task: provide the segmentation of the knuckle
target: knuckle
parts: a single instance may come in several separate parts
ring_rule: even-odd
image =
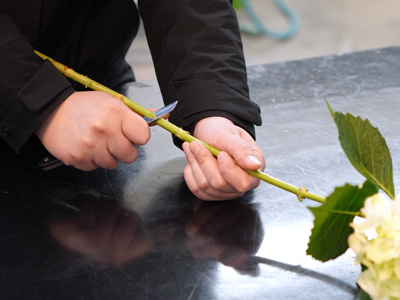
[[[236,190],[243,195],[245,193],[249,190],[249,189],[250,188],[243,186],[240,187]]]
[[[96,169],[98,167],[94,165],[76,165],[78,166],[73,166],[77,169],[79,169],[86,172],[92,171]]]
[[[184,178],[187,185],[191,192],[196,195],[201,191],[197,183],[194,179],[193,177],[191,168],[189,164],[187,164],[184,169],[183,172]]]
[[[107,169],[112,169],[116,168],[118,164],[118,160],[116,158],[109,156],[111,157],[101,157],[94,161],[94,164],[102,168]]]
[[[201,157],[196,157],[198,164],[201,166],[205,165],[207,162],[208,158],[203,156],[199,156]]]
[[[191,165],[187,164],[186,165],[184,168],[183,172],[185,180],[188,181],[188,178],[192,176],[190,176],[191,174],[190,166]]]
[[[68,159],[66,159],[65,163],[69,165],[71,165],[84,164],[86,159],[85,160],[86,156],[83,152],[75,152],[70,155]]]
[[[210,183],[206,180],[201,180],[198,182],[198,186],[200,190],[206,190],[210,188]]]
[[[106,130],[107,127],[104,121],[103,122],[103,117],[101,117],[97,119],[97,121],[91,124],[90,125],[90,131],[93,132],[103,134],[107,131]]]
[[[97,167],[94,163],[90,162],[82,161],[84,162],[80,162],[74,161],[76,162],[71,162],[71,164],[70,165],[78,169],[85,171],[92,171],[96,169]]]
[[[219,171],[222,175],[223,176],[227,176],[228,173],[229,175],[230,170],[230,166],[225,163],[220,163],[218,167]]]
[[[191,192],[195,195],[197,196],[198,195],[201,193],[201,190],[199,186],[195,184],[191,183],[193,184],[187,182],[188,187]]]
[[[102,166],[105,169],[113,169],[117,167],[118,166],[118,162],[115,158],[114,160],[112,160],[106,163]]]
[[[189,188],[192,193],[197,196],[200,194],[201,190],[198,186],[190,186]]]
[[[67,159],[62,159],[61,157],[62,162],[67,166],[73,166],[74,164],[74,163],[71,159],[65,158]]]
[[[255,189],[259,187],[260,185],[260,180],[257,180],[255,184],[253,185],[252,189]]]
[[[226,183],[225,182],[221,177],[213,177],[210,181],[210,186],[215,189],[218,190],[220,190],[224,188]]]
[[[250,188],[251,190],[252,185],[250,184],[249,180],[243,180],[239,181],[239,182],[236,187],[235,187],[237,191],[241,193],[246,193]]]
[[[141,129],[140,135],[139,133],[136,139],[136,144],[140,145],[144,145],[149,141],[151,136],[150,131],[150,129],[147,125],[142,131]]]
[[[81,138],[79,142],[82,146],[81,148],[84,149],[93,149],[95,147],[96,143],[96,142],[91,135],[87,135],[82,137]]]
[[[127,155],[126,159],[123,161],[126,163],[132,163],[136,160],[138,156],[138,153],[135,147],[135,150],[130,152],[129,155]]]

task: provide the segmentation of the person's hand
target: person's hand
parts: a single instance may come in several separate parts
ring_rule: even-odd
[[[111,265],[121,265],[145,254],[153,248],[154,244],[151,238],[143,228],[140,218],[135,212],[122,209],[119,202],[109,198],[102,197],[98,198],[89,194],[82,194],[68,200],[69,203],[79,208],[79,212],[73,212],[66,210],[55,210],[49,219],[48,224],[50,232],[57,242],[66,248],[78,253],[85,255],[88,259]]]
[[[184,171],[185,180],[190,190],[199,198],[205,200],[226,200],[239,197],[251,189],[258,187],[259,180],[250,175],[241,168],[252,170],[264,170],[265,166],[265,159],[261,151],[251,136],[243,129],[234,125],[230,120],[222,117],[210,117],[199,121],[196,125],[194,133],[195,137],[221,150],[217,159],[199,142],[184,143],[183,148],[188,161]],[[231,157],[231,156],[237,161],[237,165]]]
[[[108,169],[116,168],[118,160],[131,164],[137,157],[138,153],[135,145],[144,145],[150,139],[150,130],[148,125],[142,117],[132,111],[119,100],[103,92],[90,91],[88,92],[75,92],[58,107],[35,132],[46,149],[54,156],[67,165],[71,165],[79,169],[87,171],[94,170],[97,166]]]
[[[218,261],[227,266],[243,269],[249,267],[249,257],[257,252],[263,239],[264,233],[261,219],[256,209],[251,205],[245,204],[239,201],[223,202],[207,202],[199,200],[193,202],[193,214],[188,220],[185,226],[186,235],[185,246],[189,249],[193,256],[198,259],[213,259]]]

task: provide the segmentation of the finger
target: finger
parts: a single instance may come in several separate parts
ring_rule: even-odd
[[[214,200],[212,197],[200,189],[196,182],[196,181],[194,178],[190,165],[189,164],[185,167],[184,171],[184,175],[185,181],[188,187],[193,194],[200,199],[205,200]]]
[[[201,209],[201,206],[200,208],[187,223],[185,227],[186,228],[186,232],[188,236],[192,236],[196,234],[201,228],[203,225],[207,224],[210,219],[214,216],[219,209],[219,207],[207,207],[207,209]]]
[[[212,190],[220,192],[229,193],[236,192],[225,180],[221,175],[219,171],[218,161],[216,159],[201,143],[195,141],[195,142],[190,143],[189,147],[192,154],[194,158],[192,166],[196,166],[196,169],[193,169],[195,178],[196,176],[196,171],[201,172],[203,181],[197,181],[201,189],[206,190],[212,191]]]
[[[226,181],[228,183],[238,192],[243,194],[249,190],[254,188],[258,186],[260,181],[249,174],[235,163],[232,158],[226,152],[222,151],[218,154],[219,170]]]
[[[93,158],[93,163],[98,166],[105,169],[112,169],[116,168],[118,164],[118,160],[109,152],[107,148],[105,148],[100,155],[96,155],[94,159]]]
[[[189,162],[184,169],[184,175],[185,181],[188,187],[193,194],[200,199],[207,201],[220,200],[227,200],[225,195],[224,194],[220,195],[217,195],[217,193],[208,193],[208,191],[202,190],[199,186],[193,174],[192,168]],[[182,147],[185,148],[185,146]]]
[[[115,157],[125,163],[131,163],[137,159],[138,153],[137,149],[132,142],[128,140],[125,136],[121,134],[122,135],[116,136],[110,141],[109,142],[108,148],[110,153]]]
[[[237,193],[234,189],[229,187],[229,185],[222,187],[221,185],[220,189],[216,189],[209,183],[207,178],[202,168],[192,152],[192,143],[197,144],[206,151],[206,153],[211,155],[211,159],[214,160],[214,164],[217,164],[217,162],[213,156],[209,152],[205,147],[198,142],[193,142],[189,144],[187,143],[183,143],[183,148],[189,163],[185,168],[184,171],[185,180],[190,190],[200,199],[209,201],[216,200],[227,200],[236,198],[241,196],[241,193]],[[218,167],[213,171],[219,174],[218,175],[220,178]],[[205,167],[207,173],[211,172]]]
[[[188,239],[185,243],[185,244],[190,250],[193,256],[200,259],[204,259],[211,258],[218,259],[219,256],[223,254],[224,250],[224,247],[218,244],[211,244],[208,237],[197,237],[189,241]]]
[[[243,265],[248,259],[249,255],[237,248],[233,249],[230,249],[219,256],[219,261],[223,264],[227,266],[234,267],[239,267]]]
[[[86,157],[87,161],[91,160],[93,164],[99,167],[106,169],[113,169],[118,166],[118,161],[116,157],[115,157],[110,153],[108,148],[107,145],[107,140],[103,139],[94,144],[94,146],[90,148],[90,156]]]
[[[201,187],[207,187],[207,180],[203,172],[195,158],[192,152],[191,147],[189,143],[185,142],[182,146],[183,149],[187,159],[189,166],[188,164],[189,169],[185,168],[186,172],[188,172],[187,176],[191,179],[189,182],[191,190],[197,190],[205,189]]]
[[[77,152],[79,151],[70,151],[65,156],[56,157],[59,159],[67,166],[72,166],[75,168],[85,171],[91,171],[97,168],[97,165],[93,162],[91,158],[87,156],[85,152],[83,151]]]
[[[184,176],[186,183],[193,194],[199,198],[205,200],[209,200],[209,195],[202,190],[199,186],[198,181],[202,182],[206,180],[204,175],[198,165],[193,155],[190,150],[188,142],[184,142],[182,146],[188,162],[188,165],[184,169]],[[193,175],[196,171],[196,177]]]
[[[92,171],[96,169],[97,167],[97,165],[91,161],[89,162],[81,163],[65,164],[68,165],[73,166],[75,168],[84,171]]]
[[[227,152],[234,157],[237,162],[242,168],[250,170],[257,170],[263,167],[264,163],[263,162],[264,160],[261,151],[251,137],[247,132],[243,131],[240,135],[228,135],[222,141],[221,149],[225,150]]]
[[[137,145],[143,145],[147,143],[150,138],[150,129],[146,121],[141,117],[128,109],[125,109],[122,119],[121,129],[124,135],[132,142]]]
[[[71,158],[66,161],[62,161],[67,165],[71,165],[78,169],[85,171],[91,171],[99,167],[106,169],[113,169],[118,166],[118,161],[116,157],[112,155],[107,147],[106,140],[103,140],[93,146],[88,148],[83,151],[76,151],[67,156]]]

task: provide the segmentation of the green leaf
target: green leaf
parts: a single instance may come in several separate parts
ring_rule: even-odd
[[[358,297],[359,300],[372,300],[371,298],[364,290],[360,289],[360,291]],[[368,269],[365,265],[361,264],[361,270],[362,272]]]
[[[327,102],[326,102],[339,131],[339,140],[344,151],[351,163],[362,175],[375,184],[393,199],[395,198],[393,179],[392,161],[389,149],[379,130],[371,125],[368,119],[364,120],[359,117],[355,117],[350,114],[343,115],[342,113],[333,111]]]
[[[358,299],[361,300],[372,300],[372,299],[365,291],[361,290],[360,291],[360,292],[358,296]]]
[[[336,188],[332,194],[327,197],[325,203],[318,207],[308,207],[315,216],[314,224],[308,245],[307,254],[311,255],[318,260],[325,261],[336,258],[342,254],[348,249],[348,245],[347,241],[348,237],[354,230],[348,225],[353,219],[356,214],[358,214],[363,205],[366,198],[378,192],[377,186],[367,180],[361,188],[347,184],[345,186]]]

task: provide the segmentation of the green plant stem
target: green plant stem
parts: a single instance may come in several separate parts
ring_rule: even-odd
[[[67,77],[75,81],[80,83],[86,87],[94,90],[107,93],[120,100],[132,110],[140,115],[152,118],[155,118],[154,113],[140,105],[129,99],[123,95],[116,92],[87,77],[76,72],[72,69],[60,63],[37,51],[35,53],[44,59],[48,59],[59,71]],[[249,174],[261,180],[271,184],[296,195],[300,201],[306,198],[322,203],[325,203],[325,197],[315,194],[309,192],[303,187],[300,188],[289,184],[266,174],[260,171],[244,170]],[[201,143],[216,157],[220,151],[214,147],[194,137],[187,132],[175,125],[162,118],[155,121],[156,124],[173,134],[182,140],[188,142],[197,141]]]
[[[335,210],[330,211],[333,213],[342,214],[354,216],[356,216],[365,217],[360,213],[362,212],[351,212],[349,211]]]

